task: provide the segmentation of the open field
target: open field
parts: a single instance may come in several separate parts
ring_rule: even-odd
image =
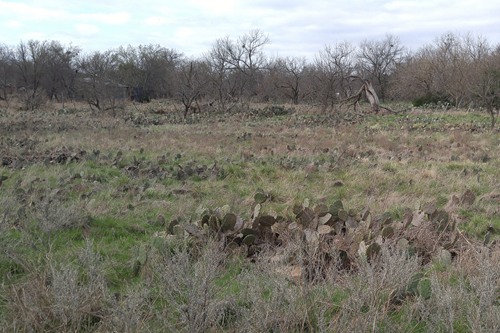
[[[500,325],[500,132],[491,128],[487,113],[414,109],[401,114],[336,116],[306,106],[252,105],[231,114],[193,114],[184,119],[168,102],[156,101],[119,110],[114,114],[93,112],[74,104],[63,110],[60,105],[33,112],[0,109],[0,272],[1,276],[0,325],[5,331],[234,332],[314,332],[318,331],[359,332],[495,332]],[[253,230],[252,240],[241,234],[243,228]],[[375,252],[364,247],[379,244]]]

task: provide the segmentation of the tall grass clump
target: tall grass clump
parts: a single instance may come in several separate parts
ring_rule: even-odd
[[[101,260],[99,256],[92,248],[92,244],[90,241],[81,252],[77,262],[71,263],[57,262],[47,253],[43,267],[34,269],[26,274],[24,281],[14,284],[6,289],[4,303],[5,314],[4,330],[14,332],[90,332],[95,330],[106,315],[106,305],[109,294],[100,264]]]
[[[150,287],[154,289],[157,294],[156,305],[158,309],[157,316],[158,323],[162,329],[179,332],[205,332],[218,327],[223,320],[225,300],[217,298],[218,290],[216,281],[222,274],[227,261],[226,255],[216,240],[208,239],[206,244],[199,248],[191,248],[188,243],[183,242],[173,247],[167,247],[151,254],[151,264],[152,273],[149,279]]]

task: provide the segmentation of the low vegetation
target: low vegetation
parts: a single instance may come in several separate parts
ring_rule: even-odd
[[[492,129],[487,113],[412,107],[400,114],[372,115],[364,104],[356,111],[324,112],[321,107],[260,104],[241,105],[229,112],[197,112],[184,117],[184,109],[170,100],[155,100],[148,104],[130,105],[120,112],[95,112],[77,104],[54,104],[37,111],[0,110],[0,277],[0,326],[5,331],[109,332],[168,331],[177,332],[313,332],[317,331],[360,332],[495,332],[500,324],[500,170],[498,129]]]

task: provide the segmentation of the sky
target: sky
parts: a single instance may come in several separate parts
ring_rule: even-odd
[[[270,42],[263,51],[270,56],[293,56],[311,58],[326,46],[347,41],[357,45],[364,40],[383,40],[387,34],[396,35],[404,46],[413,52],[425,44],[431,44],[439,37],[448,32],[464,35],[468,33],[485,38],[493,45],[500,44],[500,0],[416,0],[412,1],[358,0],[204,0],[97,0],[40,0],[8,1],[0,0],[0,43],[12,46],[30,40],[56,40],[65,45],[79,46],[85,52],[110,50],[120,46],[156,44],[173,49],[190,57],[198,57],[209,51],[217,39],[228,37],[234,39],[256,28],[269,36]]]

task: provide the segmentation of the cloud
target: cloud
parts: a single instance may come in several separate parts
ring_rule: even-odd
[[[218,17],[224,16],[238,12],[238,6],[241,2],[229,0],[214,0],[210,1],[202,0],[185,0],[191,10],[195,12],[201,12],[205,13],[209,16],[213,16]]]
[[[79,23],[80,24],[76,24],[74,27],[76,31],[79,35],[86,36],[94,35],[100,32],[100,31],[99,27],[95,25]]]
[[[158,44],[192,56],[199,56],[208,51],[215,41],[226,36],[236,38],[253,29],[258,29],[269,35],[272,44],[266,46],[266,52],[287,56],[299,55],[311,58],[326,45],[348,40],[355,45],[365,39],[382,39],[387,33],[399,36],[405,46],[415,49],[449,31],[463,33],[481,34],[493,43],[500,43],[500,34],[497,15],[500,11],[500,2],[488,0],[350,0],[346,1],[316,0],[305,1],[301,0],[195,0],[173,1],[145,0],[141,2],[126,0],[88,1],[37,0],[9,1],[0,0],[0,23],[8,32],[0,32],[3,42],[16,44],[27,35],[54,38],[62,35],[84,49],[97,49],[116,47],[121,42],[133,45],[148,43]]]
[[[23,23],[17,20],[7,20],[3,25],[8,28],[13,29],[17,29],[23,26]]]
[[[131,13],[120,11],[122,12],[106,13],[95,13],[81,14],[77,16],[78,19],[86,22],[91,21],[104,24],[117,25],[124,24],[129,21],[131,17]]]
[[[0,1],[0,8],[2,8],[0,15],[0,17],[4,17],[9,18],[14,20],[25,21],[43,21],[64,18],[65,12],[56,8],[49,8],[35,4],[31,5],[24,3],[15,2],[9,1]]]
[[[142,20],[142,23],[148,26],[161,26],[167,23],[167,21],[164,17],[158,16],[149,16]]]

